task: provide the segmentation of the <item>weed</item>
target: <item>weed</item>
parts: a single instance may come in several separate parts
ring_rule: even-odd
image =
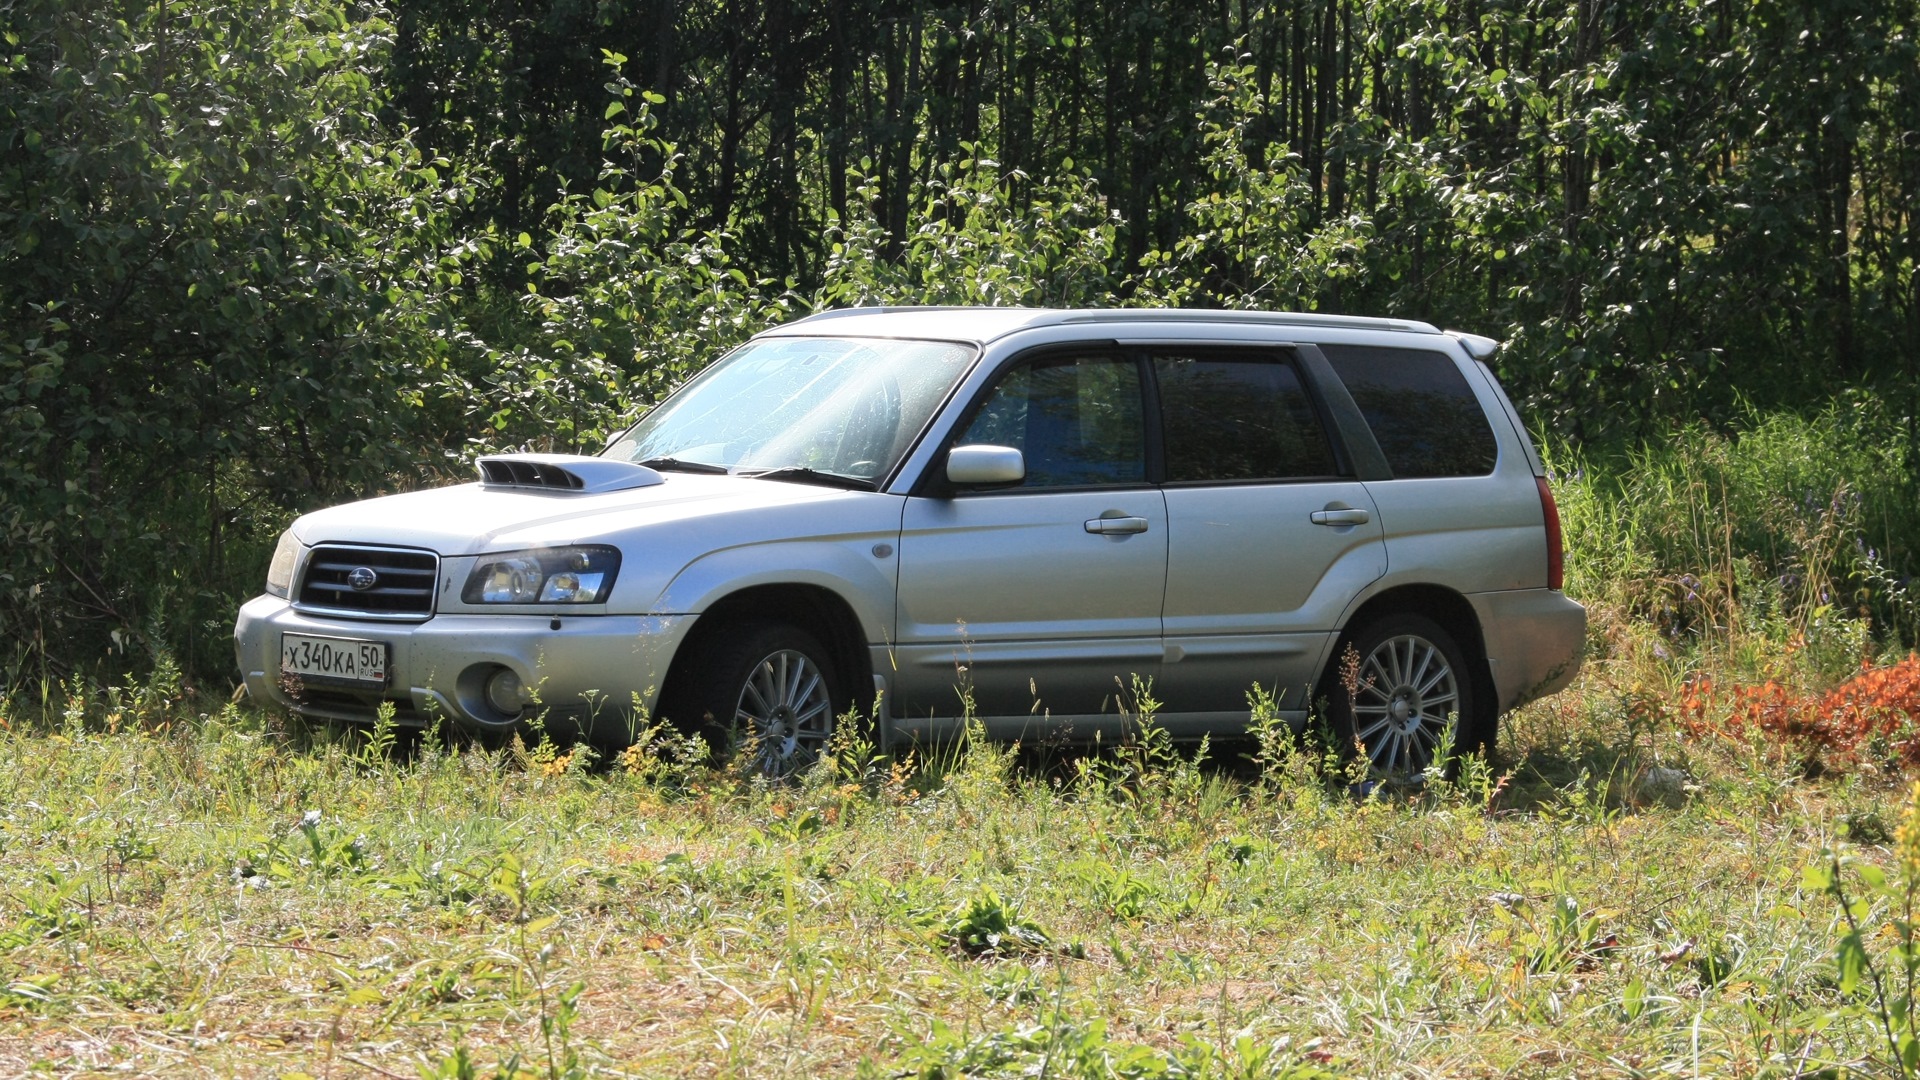
[[[1867,1017],[1880,1041],[1873,1056],[1877,1075],[1920,1076],[1920,1028],[1916,1027],[1916,982],[1920,972],[1920,936],[1916,936],[1915,901],[1920,894],[1920,782],[1913,785],[1894,840],[1894,865],[1892,874],[1878,864],[1841,849],[1829,849],[1823,862],[1806,868],[1802,889],[1832,899],[1844,930],[1833,955],[1842,1001],[1839,1010]]]
[[[1051,947],[1051,937],[1037,925],[1025,919],[991,887],[981,886],[965,898],[940,930],[940,938],[969,956],[1004,956],[1045,950]]]
[[[1250,1034],[1237,1034],[1223,1048],[1188,1034],[1170,1051],[1113,1039],[1104,1020],[1079,1020],[1056,1012],[1043,1020],[987,1031],[970,1037],[936,1020],[926,1032],[902,1036],[907,1045],[898,1060],[902,1075],[930,1080],[951,1077],[1009,1078],[1035,1076],[1059,1077],[1063,1080],[1153,1080],[1182,1077],[1260,1077],[1275,1080],[1319,1080],[1336,1076],[1311,1060],[1290,1060],[1283,1043],[1263,1043]]]
[[[652,720],[636,694],[630,714],[632,718],[631,742],[614,758],[615,765],[626,775],[647,789],[674,793],[685,792],[704,771],[711,755],[711,744],[697,733],[685,732],[665,720]]]

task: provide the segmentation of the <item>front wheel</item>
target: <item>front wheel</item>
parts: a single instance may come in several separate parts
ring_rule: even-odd
[[[804,770],[823,755],[844,699],[837,672],[826,649],[813,636],[797,628],[776,624],[747,624],[711,640],[692,668],[693,682],[677,717],[668,712],[669,719],[702,721],[720,744],[731,738],[744,755],[739,764],[744,770],[770,778],[785,778]]]
[[[1418,783],[1445,743],[1457,754],[1479,749],[1473,683],[1463,651],[1443,627],[1422,615],[1400,614],[1373,621],[1345,638],[1336,652],[1325,686],[1334,731],[1347,751],[1366,757],[1371,779],[1400,784]]]

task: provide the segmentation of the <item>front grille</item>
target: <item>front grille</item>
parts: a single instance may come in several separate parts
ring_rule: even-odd
[[[377,720],[379,707],[384,701],[393,703],[395,724],[405,727],[424,727],[431,717],[415,708],[410,699],[389,698],[310,686],[304,686],[294,696],[296,710],[314,715],[359,722],[371,723]]]
[[[423,550],[322,544],[312,549],[295,606],[323,613],[375,619],[424,619],[432,614],[438,569],[438,556]]]

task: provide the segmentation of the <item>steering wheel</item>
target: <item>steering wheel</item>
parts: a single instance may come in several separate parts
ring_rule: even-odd
[[[843,433],[833,456],[836,471],[850,475],[875,478],[891,451],[898,433],[903,397],[899,381],[890,373],[882,373],[877,387],[849,411]]]

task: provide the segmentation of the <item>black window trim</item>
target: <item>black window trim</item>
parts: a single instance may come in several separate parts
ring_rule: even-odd
[[[1111,338],[1041,344],[1015,353],[999,362],[946,434],[944,444],[906,493],[908,497],[943,498],[997,497],[1097,491],[1134,491],[1152,488],[1197,488],[1391,480],[1394,476],[1363,414],[1316,344],[1296,341],[1188,340],[1117,341]],[[1136,484],[1059,486],[1042,488],[1010,487],[956,488],[945,479],[946,454],[964,434],[1002,378],[1016,366],[1058,354],[1092,354],[1097,352],[1133,361],[1140,379],[1145,426],[1146,481]],[[1338,472],[1329,476],[1202,481],[1169,481],[1165,479],[1163,416],[1157,375],[1151,358],[1158,349],[1224,353],[1257,353],[1294,359],[1305,392],[1320,421]]]
[[[1335,441],[1343,444],[1350,455],[1348,466],[1354,478],[1363,482],[1390,480],[1394,478],[1385,456],[1364,416],[1325,356],[1315,344],[1299,343],[1294,346],[1306,375],[1310,393],[1318,396],[1327,414],[1332,417],[1338,435]]]
[[[1340,343],[1362,348],[1431,353],[1445,360],[1461,378],[1462,385],[1477,408],[1494,450],[1493,464],[1485,471],[1465,474],[1405,477],[1407,481],[1478,479],[1497,475],[1506,449],[1486,405],[1468,372],[1460,369],[1459,358],[1444,348],[1399,344]],[[1397,479],[1368,423],[1341,379],[1322,353],[1318,355],[1325,366],[1328,383],[1351,405],[1360,431],[1379,456],[1379,464],[1385,475],[1373,478],[1383,480]],[[1488,370],[1487,375],[1496,399],[1504,398],[1504,392]],[[1486,368],[1484,362],[1469,359],[1470,363]],[[1522,445],[1531,448],[1530,440],[1522,436]],[[1516,414],[1509,414],[1511,423]]]

